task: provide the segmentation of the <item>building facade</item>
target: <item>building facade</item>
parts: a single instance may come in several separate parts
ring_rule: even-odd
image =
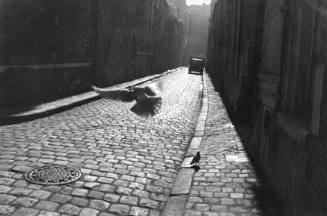
[[[83,0],[79,1],[71,0],[60,1],[56,0],[5,0],[0,2],[0,110],[17,106],[26,106],[67,96],[89,90],[88,83],[95,83],[101,86],[106,86],[127,81],[147,75],[162,72],[167,69],[178,66],[183,38],[183,24],[172,15],[166,0],[128,0],[124,1],[106,0]]]
[[[186,44],[186,57],[187,59],[192,56],[199,57],[206,57],[207,42],[210,11],[210,5],[204,4],[202,5],[189,5],[188,8],[188,18]]]
[[[184,29],[184,38],[182,54],[182,65],[188,65],[189,61],[189,57],[193,56],[200,57],[205,57],[206,55],[207,43],[208,31],[210,12],[210,5],[206,4],[198,5],[187,5],[185,0],[168,0],[168,4],[169,4],[174,15],[176,17],[183,23]]]
[[[326,65],[327,59],[325,46],[327,38],[327,4],[323,1],[299,0],[280,1],[268,0],[262,1],[220,0],[214,2],[210,22],[208,46],[208,70],[223,98],[229,110],[232,117],[240,128],[246,124],[245,143],[246,147],[256,163],[261,167],[270,183],[284,204],[290,215],[326,215],[327,189],[325,182],[327,178],[326,154],[327,128],[327,86]]]
[[[97,21],[98,19],[97,34],[97,53],[96,58],[97,78],[97,82],[103,85],[108,85],[120,82],[127,81],[126,79],[134,79],[138,77],[160,72],[178,65],[181,53],[183,32],[183,25],[171,14],[171,10],[165,0],[139,0],[117,1],[110,1],[104,0],[97,2],[98,6]]]

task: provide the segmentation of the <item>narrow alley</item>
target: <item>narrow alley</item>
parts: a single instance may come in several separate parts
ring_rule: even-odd
[[[327,215],[327,102],[327,3],[323,0],[116,0],[1,0],[0,9],[0,215],[9,216],[323,216]]]

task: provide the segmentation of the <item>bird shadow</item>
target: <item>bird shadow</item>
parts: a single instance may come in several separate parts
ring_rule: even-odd
[[[148,102],[137,102],[130,110],[137,115],[147,118],[148,117],[152,117],[159,113],[160,110],[162,105],[162,100],[159,96],[158,98],[152,100]]]

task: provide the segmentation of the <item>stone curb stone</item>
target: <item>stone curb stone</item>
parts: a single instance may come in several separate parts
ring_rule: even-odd
[[[199,121],[206,121],[206,116],[204,112],[201,112],[199,117],[198,120]]]
[[[202,110],[201,108],[201,113],[206,113],[208,110],[208,105],[203,105]]]
[[[176,180],[172,189],[171,195],[185,195],[189,193],[190,191],[191,184],[193,179],[194,169],[192,168],[181,168],[178,173]]]
[[[204,135],[204,131],[203,130],[199,130],[194,132],[194,137],[203,137]]]
[[[204,120],[198,120],[196,127],[196,131],[204,131],[205,127],[205,125],[206,121]]]
[[[187,153],[186,153],[185,157],[194,157],[196,154],[198,150],[198,148],[191,148],[193,149],[188,149]],[[199,138],[201,138],[200,136]]]
[[[190,168],[191,166],[191,164],[190,164],[193,158],[193,154],[192,156],[186,157],[184,159],[182,163],[181,168]]]
[[[183,211],[187,201],[187,196],[183,195],[184,196],[173,196],[168,199],[167,204],[161,216],[181,216],[183,215]]]
[[[185,156],[187,157],[191,157],[195,156],[196,152],[200,145],[202,141],[202,137],[200,136],[196,137],[193,137],[191,141],[190,145]]]

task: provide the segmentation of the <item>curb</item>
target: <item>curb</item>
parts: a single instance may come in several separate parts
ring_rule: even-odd
[[[195,170],[190,167],[190,163],[193,158],[197,152],[202,141],[204,135],[205,125],[208,113],[208,97],[207,86],[206,82],[205,73],[203,73],[202,78],[203,82],[203,86],[202,101],[201,110],[197,120],[195,131],[187,150],[180,168],[173,186],[171,194],[165,206],[161,216],[182,216],[187,202],[191,187]]]
[[[0,125],[6,125],[25,122],[26,121],[30,121],[35,119],[44,117],[52,115],[84,104],[97,100],[101,98],[99,95],[92,91],[73,96],[46,103],[39,105],[38,109],[22,112],[17,114],[0,116]],[[109,87],[108,89],[113,88],[125,88],[130,86],[139,85],[162,77],[181,69],[181,67],[175,69],[166,71],[161,74],[157,74],[138,79]],[[61,104],[55,104],[59,102]]]

